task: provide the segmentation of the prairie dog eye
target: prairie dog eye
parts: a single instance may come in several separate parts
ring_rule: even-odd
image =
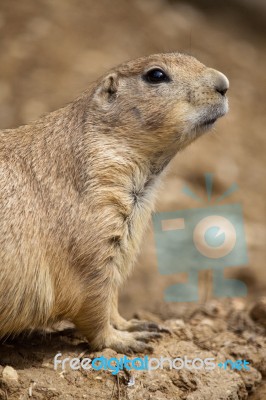
[[[143,79],[147,82],[153,84],[158,84],[164,82],[169,82],[170,80],[169,76],[161,69],[157,68],[154,68],[148,71],[143,75]]]

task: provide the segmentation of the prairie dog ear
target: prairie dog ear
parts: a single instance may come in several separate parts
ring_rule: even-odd
[[[110,103],[114,101],[116,99],[118,87],[118,74],[114,72],[105,77],[99,85],[96,90],[94,97],[99,103],[106,103],[106,102]]]

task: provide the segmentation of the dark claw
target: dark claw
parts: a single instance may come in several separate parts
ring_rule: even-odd
[[[141,322],[140,323],[136,323],[131,326],[128,330],[129,332],[140,331],[161,332],[159,333],[169,333],[170,335],[171,331],[170,330],[159,325],[155,323],[143,322],[145,323]]]

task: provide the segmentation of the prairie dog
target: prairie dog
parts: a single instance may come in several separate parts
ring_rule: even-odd
[[[229,83],[225,75],[204,65],[191,56],[178,53],[152,55],[124,63],[103,76],[78,98],[65,107],[51,113],[28,125],[13,129],[0,131],[0,219],[0,336],[17,333],[30,328],[43,328],[63,319],[72,321],[94,349],[109,347],[120,352],[151,350],[147,340],[157,336],[155,324],[124,320],[119,314],[117,308],[117,290],[131,271],[153,208],[155,194],[163,172],[170,161],[176,154],[213,125],[216,120],[226,114],[228,107],[226,95]]]

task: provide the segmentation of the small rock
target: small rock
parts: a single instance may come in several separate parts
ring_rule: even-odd
[[[9,381],[7,380],[12,380],[18,382],[18,374],[16,370],[10,366],[6,366],[3,371],[2,374],[4,380]]]
[[[178,319],[172,320],[174,319],[168,319],[170,320],[166,320],[164,323],[168,328],[172,329],[176,329],[185,328],[185,324],[183,320],[182,319]]]
[[[200,325],[206,325],[212,327],[213,327],[214,323],[211,319],[207,318],[205,318],[201,320]]]

